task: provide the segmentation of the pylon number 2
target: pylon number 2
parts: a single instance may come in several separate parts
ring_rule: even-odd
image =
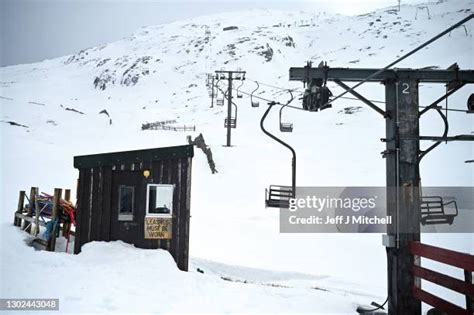
[[[403,83],[402,86],[403,88],[402,93],[405,94],[409,94],[409,89],[410,87],[408,83]]]

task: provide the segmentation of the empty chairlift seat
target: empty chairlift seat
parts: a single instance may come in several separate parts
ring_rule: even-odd
[[[292,187],[290,186],[271,185],[266,191],[266,207],[285,208],[289,208],[289,200],[294,197],[294,193]]]
[[[286,122],[282,122],[282,113],[285,107],[287,106],[292,102],[294,98],[292,93],[290,89],[289,92],[291,97],[289,101],[284,105],[280,108],[279,115],[279,119],[280,131],[283,132],[292,132],[293,130],[293,123]]]
[[[289,208],[290,203],[290,199],[295,198],[296,192],[296,153],[294,149],[288,144],[274,135],[267,131],[264,126],[264,122],[268,115],[271,110],[276,103],[274,102],[270,102],[268,107],[263,116],[260,122],[260,126],[263,132],[272,139],[280,144],[290,150],[292,155],[291,170],[292,177],[291,186],[272,185],[267,189],[265,191],[265,203],[266,207],[283,208]]]
[[[240,90],[244,84],[245,76],[244,74],[241,78],[240,74],[237,78],[236,76],[236,80],[241,80],[239,86],[237,88],[237,98],[242,98],[243,96],[241,92],[240,94]]]
[[[293,124],[291,123],[281,123],[280,126],[280,131],[283,132],[292,132],[293,130]]]
[[[232,118],[230,120],[230,128],[236,128],[236,119]],[[224,125],[225,129],[226,128],[229,126],[229,119],[227,118],[225,118]]]
[[[259,88],[259,83],[256,81],[254,82],[258,85],[257,86],[252,92],[250,96],[251,103],[251,107],[259,107],[259,101],[255,101],[253,97],[253,95]]]
[[[422,196],[420,205],[421,209],[421,225],[447,224],[452,224],[455,218],[458,214],[458,209],[456,201],[452,200],[448,202],[444,202],[443,198],[440,196]]]
[[[224,100],[222,99],[217,99],[216,102],[217,106],[224,106]]]

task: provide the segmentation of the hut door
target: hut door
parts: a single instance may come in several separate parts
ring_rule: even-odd
[[[113,171],[112,179],[111,222],[111,240],[120,240],[132,244],[140,245],[143,235],[143,223],[145,214],[146,186],[146,180],[140,171]]]

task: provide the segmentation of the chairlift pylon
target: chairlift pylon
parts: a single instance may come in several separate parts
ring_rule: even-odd
[[[291,198],[295,198],[296,194],[296,153],[294,149],[289,145],[269,132],[264,128],[264,122],[269,113],[272,108],[277,103],[272,102],[268,104],[269,106],[262,117],[260,124],[261,130],[268,136],[290,150],[292,154],[292,162],[291,166],[292,174],[292,182],[291,186],[274,185],[270,185],[269,189],[266,189],[265,203],[266,207],[287,208],[289,207],[289,203]]]
[[[292,132],[293,130],[293,123],[286,122],[282,122],[282,113],[283,109],[287,106],[292,102],[294,98],[291,90],[288,90],[288,93],[289,91],[291,97],[289,101],[284,105],[280,108],[279,115],[279,121],[280,131],[283,132]]]
[[[251,102],[251,106],[254,107],[254,108],[259,107],[259,101],[254,101],[253,99],[253,95],[259,88],[259,84],[256,80],[255,82],[257,85],[256,89],[252,91],[251,95],[250,96]]]

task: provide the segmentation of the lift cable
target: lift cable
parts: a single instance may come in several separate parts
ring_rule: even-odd
[[[443,107],[436,107],[442,110],[446,110],[450,111],[455,112],[467,113],[469,111],[459,109],[447,108],[447,109]],[[266,98],[254,95],[253,96],[253,97],[269,103],[275,101]],[[287,105],[286,107],[298,110],[302,110],[305,111],[302,108],[290,105]],[[340,97],[341,99],[345,99],[359,101],[359,99],[351,97]],[[369,100],[372,102],[376,103],[385,104],[385,102],[384,101],[374,100]],[[248,92],[244,92],[246,91],[239,90],[239,92],[245,95],[249,96],[252,95]],[[429,106],[419,106],[419,108],[426,108]],[[277,102],[276,102],[276,105],[284,105]],[[234,87],[233,90],[237,90]],[[286,89],[287,92],[290,89]]]
[[[247,78],[246,79],[259,84],[262,85],[273,88],[278,89],[284,91],[294,91],[302,89],[302,87],[292,88],[294,89],[283,88],[269,84],[259,81]],[[359,99],[352,97],[345,97],[343,96],[339,98],[351,100],[355,100],[359,101]],[[385,103],[385,101],[369,100],[370,101],[374,103],[386,104]],[[302,92],[301,92],[302,94],[304,93]]]
[[[464,113],[468,113],[470,111],[460,109],[456,109],[441,107],[442,106],[438,107],[433,107],[435,108],[431,107],[430,109],[438,109],[447,111],[460,112]],[[419,108],[428,108],[428,106],[419,106]]]
[[[275,100],[271,100],[266,98],[254,95],[253,94],[253,98],[256,98],[260,100],[264,101],[268,103],[274,103],[274,105],[278,105],[282,106],[286,104],[279,103],[281,102],[276,102]],[[285,105],[287,106],[286,107],[298,110],[305,111],[302,108],[290,105]],[[251,93],[243,91],[241,91],[239,92],[250,97]],[[285,91],[289,91],[288,89]],[[234,87],[233,89],[235,90]]]
[[[264,82],[251,79],[250,80],[247,76],[246,79],[247,80],[260,84],[261,85],[262,85],[285,91],[288,91],[289,89],[288,88],[284,88],[280,87],[265,83]],[[301,87],[295,87],[297,88],[290,89],[291,91],[295,91],[296,90],[301,89]]]
[[[474,18],[474,14],[471,14],[465,18],[442,32],[432,38],[403,56],[397,59],[388,65],[370,75],[366,78],[348,89],[332,99],[322,106],[327,105],[332,102],[353,91],[358,87],[395,65],[429,45],[465,23]]]
[[[251,79],[246,78],[249,80],[254,82],[258,82],[259,84],[281,90],[286,91],[292,91],[292,92],[296,90],[301,89],[301,87],[292,89],[287,89],[275,86]],[[459,112],[466,113],[469,111],[458,109],[454,109],[442,107],[437,107],[440,109],[455,112]],[[357,101],[361,101],[357,98],[348,96],[341,96],[338,98]],[[368,100],[374,103],[385,104],[385,101],[376,100],[372,100],[370,99]],[[253,97],[258,98],[265,101],[270,102],[270,101],[260,97],[254,95]],[[244,94],[249,95],[251,94],[235,89],[233,89],[239,92],[241,92]],[[428,106],[419,106],[419,108],[428,108]],[[294,106],[287,106],[293,108],[298,109],[300,109]]]
[[[358,313],[362,313],[360,314],[372,312],[376,311],[380,309],[384,309],[384,307],[387,303],[389,298],[387,295],[387,297],[383,304],[381,305],[376,304],[378,303],[371,302],[376,305],[378,305],[375,308],[366,310],[365,309],[363,310],[358,310]]]
[[[449,108],[439,106],[435,107],[423,106],[419,106],[419,108],[426,109],[424,108],[436,109],[440,109],[446,111],[459,112],[463,113],[467,113],[470,112],[466,110]],[[359,99],[351,97],[339,97],[342,99],[346,99],[351,100],[360,101]],[[385,101],[372,100],[368,100],[374,103],[385,104]]]
[[[267,99],[266,98],[254,95],[253,94],[253,98],[256,98],[266,102],[273,102],[273,100]],[[242,94],[248,95],[246,96],[251,96],[251,93],[250,92],[240,91]],[[235,90],[234,87],[233,89]]]

